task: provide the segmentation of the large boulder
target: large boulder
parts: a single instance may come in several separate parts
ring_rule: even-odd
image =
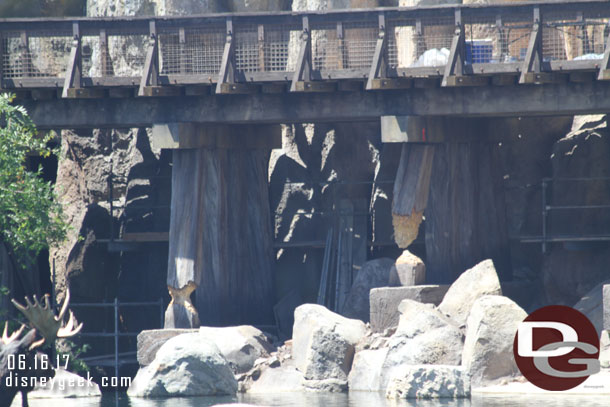
[[[332,312],[320,305],[306,304],[295,309],[295,321],[293,329],[293,356],[296,368],[302,372],[306,380],[316,381],[330,379],[336,379],[347,382],[347,377],[351,367],[356,345],[366,334],[366,327],[362,321],[346,318]]]
[[[237,390],[237,382],[228,362],[222,355],[215,343],[205,339],[197,333],[179,335],[170,339],[159,349],[153,362],[149,365],[140,369],[128,390],[128,396],[135,397],[153,398],[160,397],[199,396],[226,395],[234,395]]]
[[[439,306],[439,310],[448,315],[460,325],[465,324],[471,309],[476,300],[481,297],[487,295],[501,295],[502,292],[498,276],[491,260],[485,260],[472,268],[464,272],[450,287],[443,300]]]
[[[405,365],[396,370],[393,374],[388,385],[386,392],[386,397],[391,398],[423,399],[444,398],[466,398],[470,396],[470,382],[468,374],[462,367],[454,366],[431,366],[427,365],[411,366]]]
[[[383,365],[382,390],[386,387],[395,370],[405,365],[459,365],[462,357],[463,341],[463,334],[457,325],[431,305],[405,299],[398,308],[401,314],[399,324],[395,334],[390,339],[388,343],[388,353]]]
[[[440,304],[449,287],[448,285],[420,285],[416,286],[394,287],[381,287],[370,290],[370,319],[371,329],[375,332],[383,332],[385,329],[397,326],[400,314],[398,310],[399,304],[406,299],[436,305]]]
[[[421,259],[411,253],[406,249],[401,256],[396,261],[394,265],[391,269],[388,284],[391,287],[406,286],[412,286],[424,284],[426,279],[425,274],[426,270],[425,265]]]
[[[513,342],[519,324],[527,317],[527,313],[513,301],[505,297],[492,295],[479,298],[474,304],[467,321],[465,344],[462,355],[462,364],[470,374],[473,386],[481,386],[504,378],[517,376],[518,372],[513,353]]]
[[[373,350],[363,350],[356,353],[348,379],[349,391],[378,391],[382,389],[382,368],[388,352],[388,348],[382,348]]]
[[[260,358],[268,357],[274,348],[268,341],[265,335],[258,329],[252,326],[243,326],[216,328],[210,327],[201,327],[198,333],[207,340],[215,343],[223,356],[227,359],[235,374],[247,372],[254,366],[254,362]]]
[[[247,386],[244,390],[249,393],[258,394],[280,393],[302,391],[303,389],[303,375],[294,365],[290,360],[281,364],[274,364],[261,368],[259,372],[254,374],[249,380]]]
[[[158,351],[161,347],[164,344],[173,337],[187,333],[195,333],[199,330],[193,329],[156,329],[154,330],[147,330],[140,332],[137,337],[137,360],[140,366],[143,367],[148,365],[153,362]]]
[[[604,328],[604,286],[610,284],[610,280],[607,280],[597,285],[591,290],[574,305],[574,308],[583,313],[593,324],[599,335]]]
[[[366,262],[359,271],[344,304],[342,314],[349,318],[355,318],[367,322],[369,321],[370,309],[369,297],[371,289],[386,286],[390,276],[390,272],[394,264],[394,260],[387,258],[381,258]]]

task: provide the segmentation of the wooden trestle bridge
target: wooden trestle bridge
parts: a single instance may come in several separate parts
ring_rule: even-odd
[[[92,127],[148,125],[161,122],[268,123],[311,121],[367,120],[386,115],[450,115],[489,116],[566,114],[610,111],[610,1],[589,0],[491,5],[458,5],[417,8],[390,8],[312,12],[239,13],[176,17],[144,17],[53,19],[0,19],[2,90],[16,92],[40,127]]]

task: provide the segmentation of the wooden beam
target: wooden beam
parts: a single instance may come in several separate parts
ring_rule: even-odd
[[[157,86],[158,84],[159,67],[158,48],[158,40],[155,20],[151,20],[149,23],[149,33],[150,37],[149,42],[143,74],[142,75],[138,92],[138,96],[146,96],[147,94],[145,89],[149,86]]]
[[[521,74],[519,81],[520,84],[531,83],[535,82],[536,77],[530,74],[541,72],[543,58],[542,53],[542,30],[540,12],[539,6],[534,6],[533,25],[526,55],[522,65]]]
[[[78,22],[73,22],[73,39],[68,67],[66,72],[62,94],[62,98],[75,97],[73,93],[68,91],[73,88],[77,89],[81,88],[82,72],[81,45],[80,27]]]
[[[312,63],[311,35],[308,16],[303,16],[302,21],[302,31],[301,35],[299,53],[295,70],[291,83],[290,91],[295,92],[304,87],[299,84],[299,82],[311,82],[311,72],[313,68]]]
[[[451,86],[455,86],[462,83],[455,80],[450,80],[451,77],[464,77],[465,49],[465,32],[462,24],[461,11],[459,8],[455,10],[455,30],[452,42],[450,53],[441,84],[442,87]]]
[[[226,93],[227,90],[231,89],[230,85],[235,83],[235,71],[234,48],[234,36],[233,21],[231,17],[226,18],[226,40],[222,58],[221,65],[216,88],[216,94]]]
[[[379,32],[372,63],[368,77],[367,83],[365,89],[368,90],[379,89],[374,86],[380,84],[376,80],[384,77],[387,69],[386,46],[387,41],[386,36],[386,28],[385,15],[383,12],[378,14],[378,22]]]
[[[610,80],[610,31],[607,38],[605,50],[603,59],[602,61],[597,79],[600,80]]]

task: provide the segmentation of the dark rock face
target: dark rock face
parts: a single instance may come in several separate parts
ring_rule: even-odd
[[[55,285],[60,299],[66,287],[71,286],[74,303],[111,301],[117,297],[122,301],[153,301],[167,295],[165,284],[167,243],[143,243],[139,251],[116,253],[109,252],[107,245],[98,240],[119,237],[119,233],[158,232],[167,231],[169,198],[168,189],[170,167],[168,157],[152,151],[146,130],[142,129],[124,130],[84,130],[62,132],[62,157],[59,162],[56,186],[68,220],[73,227],[63,245],[50,251],[50,262],[55,265]],[[121,312],[124,328],[134,331],[159,326],[159,313],[127,308]],[[87,330],[100,332],[106,325],[104,310],[77,309],[78,318],[87,322]],[[109,341],[102,341],[99,346],[106,346]],[[112,175],[112,192],[108,181]],[[113,202],[112,214],[110,210],[110,197]]]
[[[590,116],[584,120],[578,120],[583,124],[554,145],[551,157],[554,181],[548,187],[549,203],[553,206],[581,206],[608,205],[610,198],[610,135],[606,116]],[[545,257],[543,265],[545,292],[550,302],[573,305],[597,284],[609,277],[607,265],[610,261],[610,248],[607,242],[569,242],[560,244],[551,245],[549,255]],[[607,235],[610,230],[610,212],[607,208],[591,209],[560,210],[552,211],[548,217],[549,235],[593,236]]]

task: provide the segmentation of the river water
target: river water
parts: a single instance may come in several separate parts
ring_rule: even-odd
[[[431,407],[530,407],[542,406],[563,407],[610,407],[610,396],[582,396],[563,394],[555,394],[544,396],[473,396],[472,400],[410,401],[401,400],[397,401],[387,399],[380,393],[353,392],[349,394],[323,393],[291,393],[256,395],[239,395],[235,397],[204,397],[159,399],[155,400],[143,399],[130,399],[124,394],[106,394],[102,399],[64,399],[30,400],[30,407],[208,407],[218,404],[245,403],[259,406],[280,407]]]

